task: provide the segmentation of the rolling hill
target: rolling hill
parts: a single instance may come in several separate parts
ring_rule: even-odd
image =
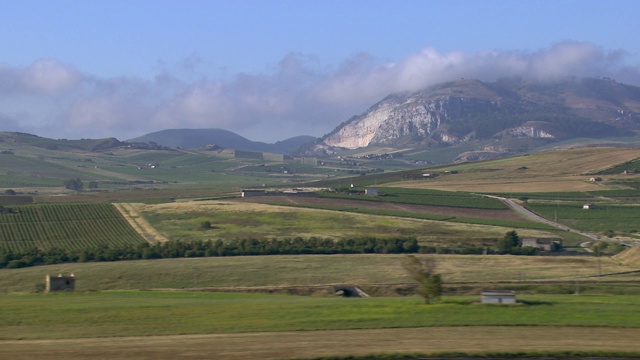
[[[153,143],[172,148],[180,148],[187,149],[210,145],[216,145],[223,148],[247,151],[279,153],[284,154],[290,154],[296,152],[302,146],[314,142],[316,138],[309,136],[299,136],[270,144],[252,141],[230,131],[219,129],[169,129],[147,134],[127,141],[137,143]]]

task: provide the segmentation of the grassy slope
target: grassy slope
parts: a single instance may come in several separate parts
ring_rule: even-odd
[[[601,183],[588,182],[591,174],[610,167],[615,164],[626,162],[640,157],[640,149],[628,148],[582,148],[559,151],[547,152],[509,158],[472,163],[465,163],[441,167],[437,171],[454,170],[460,173],[440,176],[434,179],[415,181],[396,182],[384,186],[413,187],[457,191],[490,192],[498,193],[515,192],[523,193],[530,192],[591,191],[607,189],[607,182]],[[621,178],[630,179],[627,175],[618,174],[607,176],[605,180]]]
[[[76,275],[76,286],[79,291],[104,290],[143,290],[163,288],[222,287],[278,287],[335,284],[355,284],[364,286],[368,284],[406,284],[412,282],[402,267],[403,255],[305,255],[301,256],[258,256],[126,261],[118,262],[60,264],[19,269],[5,269],[0,272],[0,292],[34,292],[37,284],[43,284],[45,274],[72,273]],[[534,282],[547,283],[555,281],[563,281],[570,284],[568,292],[574,292],[574,282],[592,282],[596,280],[606,283],[624,280],[639,281],[638,273],[598,278],[593,277],[600,273],[604,274],[619,273],[637,270],[640,265],[631,263],[627,265],[610,258],[580,257],[543,257],[459,255],[437,255],[438,270],[446,283],[462,282],[469,283]]]
[[[454,242],[471,243],[484,243],[501,237],[512,228],[507,227],[467,224],[404,218],[390,216],[368,215],[326,210],[297,208],[262,204],[242,203],[227,201],[201,201],[199,202],[183,202],[164,204],[133,204],[150,223],[169,238],[190,240],[197,239],[224,239],[253,237],[257,238],[311,236],[334,238],[375,236],[376,237],[413,236],[425,242],[445,244]],[[518,229],[523,236],[552,236],[549,231],[530,229]],[[196,230],[198,224],[203,221],[210,221],[215,228],[207,231]]]

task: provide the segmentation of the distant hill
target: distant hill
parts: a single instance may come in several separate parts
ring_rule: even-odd
[[[100,151],[122,146],[125,144],[115,138],[93,139],[68,140],[66,139],[51,139],[25,133],[11,132],[0,132],[0,141],[6,144],[27,145],[50,150],[73,150],[96,151]]]
[[[147,134],[133,139],[127,140],[127,142],[134,142],[155,143],[159,145],[174,148],[192,148],[209,145],[216,145],[223,148],[248,151],[265,152],[288,154],[294,153],[302,146],[318,140],[311,136],[298,136],[271,144],[251,141],[233,132],[221,129],[169,129]]]
[[[640,87],[622,84],[610,79],[568,78],[554,82],[537,82],[520,79],[503,79],[492,83],[471,79],[464,79],[441,84],[416,92],[390,95],[373,106],[367,111],[344,122],[322,138],[315,151],[333,152],[337,149],[355,149],[373,146],[383,146],[403,149],[420,147],[465,146],[474,145],[486,154],[473,159],[482,158],[486,155],[497,152],[503,155],[512,152],[525,151],[543,145],[574,138],[599,138],[637,135],[640,131]]]

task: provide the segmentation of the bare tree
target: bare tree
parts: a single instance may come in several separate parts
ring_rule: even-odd
[[[410,255],[405,257],[403,264],[404,268],[412,279],[418,283],[416,292],[425,299],[425,304],[429,304],[440,297],[443,291],[442,280],[441,275],[436,273],[436,261],[431,257],[426,257],[420,258]]]

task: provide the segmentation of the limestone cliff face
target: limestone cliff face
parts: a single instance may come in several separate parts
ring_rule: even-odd
[[[431,141],[441,143],[456,143],[467,134],[451,132],[450,127],[451,122],[470,113],[485,113],[501,106],[500,101],[501,97],[487,89],[483,89],[484,98],[465,97],[465,90],[459,89],[470,83],[466,83],[452,85],[452,89],[438,89],[438,91],[423,91],[411,94],[390,96],[374,106],[365,113],[352,119],[348,122],[323,139],[325,145],[353,149],[375,144],[390,145],[408,141],[415,142]],[[473,85],[480,85],[480,82],[473,81]],[[477,92],[477,88],[472,92]]]
[[[391,95],[373,106],[366,112],[347,121],[339,126],[331,133],[322,138],[321,146],[353,149],[374,145],[401,146],[407,144],[455,144],[481,139],[512,137],[538,138],[552,140],[583,136],[613,136],[640,130],[640,88],[619,84],[609,79],[571,79],[551,84],[532,83],[520,80],[504,80],[493,83],[486,83],[476,80],[462,80],[438,85],[415,93]]]

